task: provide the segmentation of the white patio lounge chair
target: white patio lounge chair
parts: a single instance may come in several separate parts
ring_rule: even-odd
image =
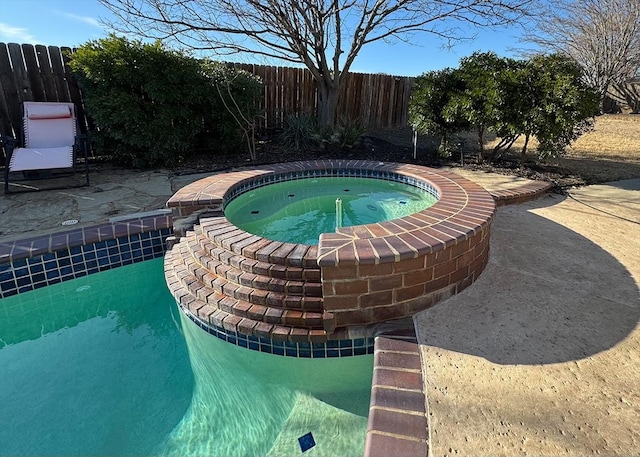
[[[5,148],[4,193],[10,193],[9,182],[10,174],[14,172],[21,172],[28,179],[32,179],[38,175],[37,171],[54,170],[76,171],[76,163],[79,155],[83,153],[86,179],[82,186],[89,185],[89,178],[86,141],[76,134],[77,125],[74,103],[55,102],[23,102],[24,147],[16,147],[16,140],[10,137],[2,136],[2,142]],[[41,190],[32,186],[20,186],[24,189],[31,190]],[[42,173],[43,177],[52,178],[50,173]],[[78,187],[71,184],[60,188]]]

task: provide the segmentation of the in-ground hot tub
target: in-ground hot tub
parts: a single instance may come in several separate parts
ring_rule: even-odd
[[[173,209],[175,234],[180,237],[166,255],[165,272],[169,288],[185,313],[199,325],[215,334],[222,332],[278,341],[319,343],[372,336],[379,323],[410,316],[464,289],[477,279],[488,261],[490,225],[495,209],[493,198],[481,187],[454,174],[414,165],[360,161],[311,161],[281,164],[211,176],[180,189],[166,204]],[[397,182],[428,190],[438,201],[424,210],[395,219],[362,225],[337,228],[335,232],[321,234],[317,245],[271,240],[238,228],[224,217],[224,207],[235,197],[271,184],[300,178],[356,177]]]

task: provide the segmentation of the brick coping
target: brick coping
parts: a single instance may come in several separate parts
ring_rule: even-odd
[[[421,357],[414,329],[407,328],[376,336],[374,346],[374,363],[370,405],[364,456],[369,457],[405,456],[410,457],[429,455],[429,438],[427,402],[424,389]]]
[[[198,209],[212,209],[220,211],[235,187],[269,174],[303,173],[315,170],[335,169],[340,170],[371,170],[381,174],[392,173],[431,184],[441,197],[432,207],[421,212],[398,219],[360,226],[341,228],[335,233],[321,235],[318,247],[318,261],[320,266],[346,264],[358,265],[384,263],[407,259],[448,248],[476,233],[490,223],[495,210],[494,200],[481,186],[453,173],[410,164],[389,163],[353,160],[318,160],[316,161],[284,163],[207,177],[182,188],[169,199],[167,206],[174,209],[174,219]],[[373,238],[384,241],[377,241],[378,250],[370,244]],[[354,255],[370,250],[371,255]]]
[[[493,189],[489,191],[496,202],[497,206],[503,206],[513,204],[518,204],[537,199],[545,193],[551,191],[554,186],[551,182],[543,181],[531,181],[515,188],[507,189]]]

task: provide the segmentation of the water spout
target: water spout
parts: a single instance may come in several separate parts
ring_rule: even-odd
[[[342,227],[343,223],[342,218],[342,202],[341,198],[337,198],[335,204],[336,204],[336,208],[335,212],[336,216],[336,230],[341,227]]]

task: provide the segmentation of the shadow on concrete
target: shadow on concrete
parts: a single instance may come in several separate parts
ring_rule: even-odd
[[[483,357],[497,364],[548,364],[582,359],[606,350],[621,342],[635,329],[640,319],[640,302],[638,286],[629,272],[616,258],[587,238],[557,223],[531,212],[561,202],[565,198],[555,195],[524,205],[506,207],[499,210],[492,226],[491,257],[488,267],[476,283],[458,295],[414,317],[420,344]],[[575,213],[588,224],[589,214],[580,215],[581,207]]]

